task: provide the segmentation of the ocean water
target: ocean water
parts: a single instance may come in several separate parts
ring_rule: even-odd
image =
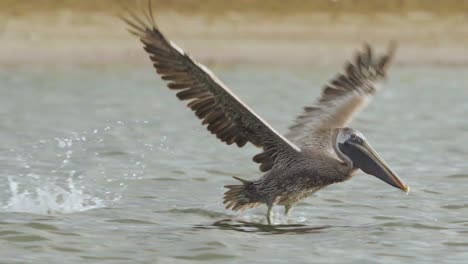
[[[240,213],[225,210],[222,203],[223,185],[235,183],[233,176],[249,179],[259,178],[261,174],[251,159],[258,151],[250,145],[241,149],[221,144],[205,130],[194,116],[154,74],[150,66],[121,66],[13,67],[0,71],[0,263],[182,263],[198,262],[219,263],[400,263],[466,263],[468,257],[468,80],[466,67],[395,65],[383,90],[350,125],[365,134],[370,143],[413,190],[408,194],[391,187],[371,176],[360,173],[347,182],[328,187],[299,204],[289,218],[282,215],[282,208],[275,208],[275,226],[264,225],[265,206]],[[336,73],[336,67],[263,67],[248,65],[214,65],[214,71],[250,106],[280,132],[285,132],[302,107],[314,103],[323,84]]]

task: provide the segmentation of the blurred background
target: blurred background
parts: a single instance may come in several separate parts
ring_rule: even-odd
[[[390,41],[397,41],[398,50],[384,87],[369,106],[352,122],[351,127],[360,130],[379,153],[413,190],[407,195],[361,172],[348,182],[327,187],[299,204],[289,218],[283,215],[283,208],[275,208],[275,227],[265,225],[265,206],[241,213],[225,210],[222,201],[225,185],[234,183],[232,176],[252,180],[262,176],[251,159],[259,150],[249,144],[242,149],[224,145],[211,135],[155,74],[140,42],[126,31],[126,26],[118,17],[124,5],[136,10],[147,7],[145,1],[36,0],[32,1],[0,0],[0,263],[189,263],[202,261],[212,263],[424,263],[467,263],[468,255],[468,103],[468,0],[336,0],[237,0],[233,1],[189,0],[153,1],[153,9],[159,26],[163,33],[200,62],[208,66],[246,103],[281,133],[285,133],[303,107],[314,103],[325,83],[337,74],[364,42],[370,43],[376,53],[384,52]]]
[[[174,0],[170,1],[154,1],[153,5],[160,28],[183,47],[190,47],[190,52],[205,62],[242,63],[320,64],[330,62],[339,62],[363,41],[385,45],[390,40],[395,40],[402,46],[397,61],[408,64],[467,64],[467,57],[465,53],[468,34],[468,2],[464,0],[433,1],[429,0],[397,0],[393,1],[377,0],[318,0],[314,1],[292,0],[287,2],[272,0],[203,1],[189,0]],[[134,54],[138,48],[131,37],[123,30],[124,26],[116,17],[122,6],[119,2],[109,0],[95,1],[63,1],[55,0],[19,1],[2,0],[0,4],[0,35],[2,39],[1,64],[58,62],[92,64],[119,63],[137,63],[142,60]],[[123,1],[129,6],[136,1]]]

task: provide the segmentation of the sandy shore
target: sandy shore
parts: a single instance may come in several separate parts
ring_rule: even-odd
[[[390,40],[398,41],[399,46],[397,64],[468,65],[468,17],[461,15],[439,17],[426,13],[415,12],[402,16],[381,14],[373,16],[351,15],[334,16],[329,14],[293,15],[277,17],[251,13],[230,13],[225,16],[210,17],[201,15],[189,16],[171,12],[165,12],[156,16],[160,27],[166,35],[199,60],[206,63],[235,64],[239,63],[293,65],[330,64],[340,63],[365,41],[383,49]],[[96,12],[74,12],[69,9],[54,12],[19,16],[5,15],[0,18],[0,66],[84,64],[102,65],[117,64],[138,64],[147,63],[140,44],[125,29],[125,25],[112,15]]]

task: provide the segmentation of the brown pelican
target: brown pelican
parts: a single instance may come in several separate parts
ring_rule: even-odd
[[[250,143],[262,149],[261,153],[254,156],[252,160],[260,164],[260,171],[265,173],[259,179],[251,181],[235,177],[241,183],[237,185],[227,185],[224,200],[225,208],[236,211],[256,207],[263,203],[268,206],[267,220],[270,225],[273,205],[284,205],[286,215],[296,203],[328,185],[350,179],[358,169],[375,176],[393,186],[408,192],[409,188],[385,162],[369,144],[363,134],[347,126],[356,112],[366,104],[378,88],[377,83],[384,78],[393,55],[393,48],[384,56],[374,56],[369,46],[365,45],[364,50],[357,53],[355,59],[346,65],[344,73],[340,74],[326,85],[319,100],[312,107],[305,107],[304,113],[298,116],[286,136],[280,134],[243,102],[207,68],[196,61],[162,34],[156,25],[150,5],[141,17],[130,11],[122,19],[128,24],[130,32],[140,38],[158,74],[167,82],[168,88],[177,91],[176,95],[179,99],[188,101],[188,105],[212,134],[227,145],[236,144],[239,148]]]

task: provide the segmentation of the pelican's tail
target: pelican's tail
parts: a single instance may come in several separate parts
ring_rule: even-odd
[[[257,207],[260,203],[257,197],[257,192],[254,183],[237,177],[232,177],[234,178],[242,183],[242,185],[229,185],[223,186],[229,190],[224,193],[224,204],[226,204],[226,209],[230,209],[234,211],[243,211],[241,210]]]

